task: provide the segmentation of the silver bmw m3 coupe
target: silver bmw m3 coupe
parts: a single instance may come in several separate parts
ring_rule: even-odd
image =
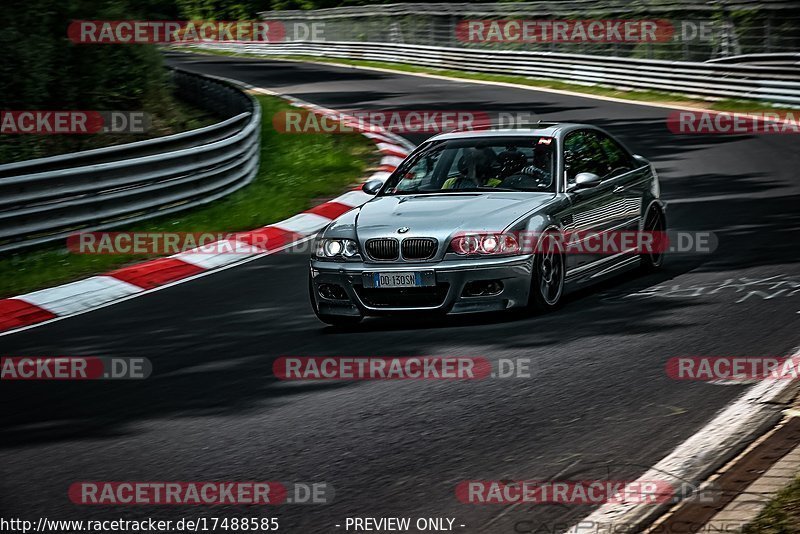
[[[368,316],[414,312],[471,313],[526,307],[544,312],[557,307],[566,292],[631,267],[659,268],[663,259],[663,248],[632,245],[630,234],[653,234],[666,231],[665,207],[661,201],[657,175],[651,164],[602,130],[585,124],[549,123],[526,129],[455,132],[435,136],[417,147],[384,182],[372,180],[362,188],[375,198],[336,219],[318,235],[310,263],[309,291],[313,310],[322,321],[333,325],[353,324]]]

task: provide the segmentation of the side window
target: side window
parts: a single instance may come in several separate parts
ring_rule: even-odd
[[[608,173],[604,178],[612,178],[628,172],[636,168],[631,157],[619,144],[609,137],[603,134],[597,133],[597,138],[607,159],[610,169]]]
[[[575,178],[580,172],[590,172],[604,178],[609,172],[609,162],[594,132],[586,131],[578,131],[570,134],[566,137],[564,145],[564,157],[567,186],[574,184]]]

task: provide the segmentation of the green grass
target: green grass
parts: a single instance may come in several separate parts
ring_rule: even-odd
[[[241,54],[233,52],[202,49],[192,47],[192,52],[216,55],[309,61],[332,64],[378,68],[411,73],[421,73],[465,79],[507,83],[593,95],[611,97],[634,101],[672,104],[721,111],[775,111],[776,107],[767,102],[752,100],[738,100],[734,99],[708,100],[690,97],[676,93],[640,90],[623,90],[597,85],[589,85],[533,78],[516,75],[502,75],[418,66],[409,64],[333,58],[324,58],[313,56],[291,55],[279,56],[273,55]]]
[[[743,534],[791,534],[800,532],[800,477],[789,486],[785,488],[764,508],[753,522],[744,528]]]
[[[289,217],[310,207],[314,199],[336,195],[360,177],[376,157],[373,143],[359,134],[282,134],[273,129],[272,118],[276,112],[294,109],[278,97],[257,96],[262,108],[262,140],[260,169],[253,182],[244,188],[208,206],[117,229],[123,231],[223,232],[254,229]],[[142,260],[149,256],[119,255],[80,255],[69,253],[61,242],[57,247],[20,253],[0,258],[0,297],[6,297],[100,273]]]

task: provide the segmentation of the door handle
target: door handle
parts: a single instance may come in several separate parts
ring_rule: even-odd
[[[621,185],[617,185],[612,191],[614,193],[620,193],[624,191],[625,189],[625,187]]]

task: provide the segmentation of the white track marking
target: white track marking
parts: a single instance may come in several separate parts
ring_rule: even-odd
[[[362,205],[373,198],[373,196],[361,191],[351,191],[330,201],[353,207],[357,207]]]
[[[373,180],[377,179],[378,180],[384,181],[392,174],[389,172],[384,171],[380,171],[374,173],[367,178],[367,180]]]
[[[408,154],[409,151],[405,148],[399,145],[382,142],[378,142],[377,145],[380,150],[386,150],[396,152],[403,154]]]
[[[391,166],[396,167],[400,165],[404,159],[399,157],[393,156],[384,156],[379,163],[382,165],[387,165]]]
[[[144,289],[109,276],[100,275],[91,277],[86,279],[13,297],[15,299],[24,301],[39,307],[56,315],[65,315],[77,313],[120,298],[129,296],[144,291]]]
[[[78,311],[66,315],[60,316],[44,321],[18,328],[0,332],[0,337],[13,334],[27,330],[37,328],[45,325],[104,308],[135,298],[148,295],[160,291],[207,276],[212,275],[267,256],[275,254],[302,244],[314,238],[314,235],[310,235],[303,238],[276,249],[271,250],[252,256],[243,258],[239,262],[226,265],[217,269],[200,272],[195,275],[168,283],[146,291],[139,288],[139,292],[131,295],[125,296],[113,301],[104,303],[91,308]],[[16,300],[20,297],[12,297]]]
[[[204,269],[213,269],[239,261],[243,257],[257,254],[261,251],[256,247],[253,247],[233,239],[228,239],[205,245],[196,249],[186,251],[170,256],[171,257]],[[222,252],[228,250],[232,251],[236,250],[238,252]],[[219,252],[213,250],[218,248]]]
[[[313,213],[301,213],[283,221],[278,222],[271,225],[280,229],[304,235],[316,232],[328,225],[333,220]]]

